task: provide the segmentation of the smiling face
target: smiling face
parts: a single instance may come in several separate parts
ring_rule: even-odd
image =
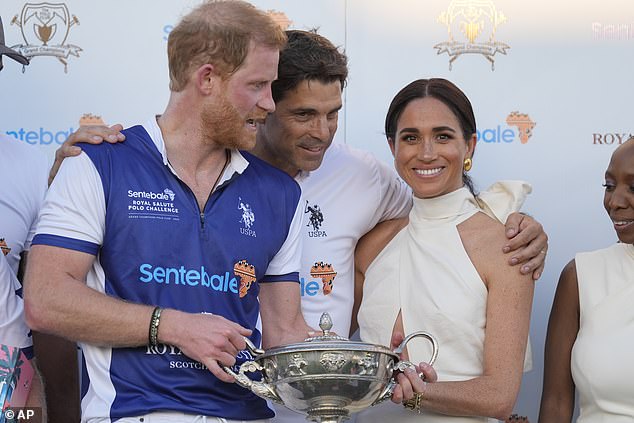
[[[276,103],[276,111],[268,116],[265,123],[258,129],[258,139],[255,154],[294,177],[300,170],[307,171],[316,170],[321,164],[326,150],[331,144],[337,129],[338,121],[338,111],[342,108],[341,89],[340,81],[326,83],[315,80],[304,80],[294,89],[286,92],[283,98]]]
[[[615,230],[620,241],[624,243],[634,244],[634,139],[631,139],[617,148],[613,154],[605,174],[605,183],[604,206],[613,223]]]
[[[390,139],[390,146],[395,159],[395,166],[400,176],[412,189],[417,198],[432,198],[454,191],[463,186],[463,167],[464,159],[472,156],[476,139],[475,135],[465,141],[459,120],[443,102],[432,97],[412,99],[404,108],[397,122],[395,139]]]
[[[275,105],[272,98],[271,91],[272,81],[276,78],[279,53],[278,49],[252,43],[248,54],[243,64],[234,73],[224,79],[217,75],[217,84],[214,96],[210,96],[209,102],[203,106],[202,121],[204,131],[214,143],[229,147],[243,149],[252,149],[255,145],[257,125],[263,123],[267,115],[275,110]]]

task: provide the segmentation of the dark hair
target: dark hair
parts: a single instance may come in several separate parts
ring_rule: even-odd
[[[287,92],[296,88],[301,82],[315,80],[325,83],[340,81],[342,90],[345,85],[348,73],[347,62],[347,57],[327,39],[314,31],[286,30],[288,40],[286,46],[281,50],[278,69],[278,79],[272,83],[272,97],[275,102],[281,100]]]
[[[450,81],[440,78],[433,78],[429,79],[420,79],[412,82],[399,91],[393,99],[390,105],[386,116],[385,125],[385,133],[390,143],[395,141],[396,132],[398,121],[404,109],[411,101],[428,97],[434,98],[442,102],[449,108],[459,121],[463,136],[465,140],[469,140],[476,131],[476,122],[471,103],[465,94],[455,85]],[[475,196],[475,190],[473,182],[466,172],[463,171],[463,182]]]

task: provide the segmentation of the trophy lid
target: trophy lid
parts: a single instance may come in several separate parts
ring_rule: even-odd
[[[300,352],[323,351],[334,351],[338,352],[343,351],[376,352],[386,354],[398,361],[398,355],[388,348],[384,346],[349,340],[349,339],[335,334],[329,331],[332,327],[332,319],[328,313],[323,313],[320,319],[320,326],[322,333],[312,337],[307,338],[302,342],[291,344],[283,345],[267,349],[262,355],[257,356],[256,360],[260,360],[281,354],[292,354]]]

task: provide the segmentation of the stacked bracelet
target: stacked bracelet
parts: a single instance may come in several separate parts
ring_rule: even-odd
[[[407,409],[408,409],[419,414],[421,413],[421,405],[424,394],[422,393],[415,393],[414,397],[410,399],[403,402],[403,406]]]
[[[160,322],[160,318],[162,309],[157,306],[153,310],[150,322],[149,329],[149,342],[151,346],[157,346],[158,342],[158,331]]]

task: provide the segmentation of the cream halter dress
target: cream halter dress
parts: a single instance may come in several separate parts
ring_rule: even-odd
[[[580,412],[577,423],[632,423],[634,419],[634,245],[619,243],[607,248],[591,252],[577,254],[575,258],[579,293],[580,317],[580,328],[572,350],[571,369],[576,388],[579,393]]]
[[[480,211],[492,215],[491,208],[499,220],[504,221],[510,212],[518,210],[531,189],[529,185],[521,182],[500,182],[479,196],[480,204],[465,187],[442,196],[429,199],[414,198],[414,205],[409,217],[409,224],[398,233],[374,260],[366,271],[362,302],[358,317],[361,339],[366,342],[389,346],[394,324],[401,309],[405,335],[422,330],[435,335],[439,345],[438,357],[434,367],[438,374],[438,381],[457,381],[471,379],[481,375],[483,371],[484,340],[486,319],[487,290],[463,246],[456,226]],[[378,422],[497,422],[497,420],[480,417],[458,417],[435,414],[427,411],[417,414],[389,401],[366,410],[357,416],[357,423]],[[427,362],[431,356],[431,343],[419,338],[408,343],[410,362]],[[531,354],[527,347],[527,358]]]

